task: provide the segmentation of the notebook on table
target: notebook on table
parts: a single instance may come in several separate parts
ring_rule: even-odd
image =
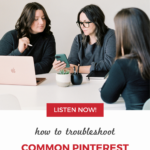
[[[108,76],[109,71],[93,71],[89,73],[86,77],[88,77],[89,80],[95,80],[106,79]]]
[[[35,71],[34,63],[33,58],[32,56],[0,56],[0,84],[18,85],[31,85],[35,86],[38,85],[43,82],[46,78],[36,78]]]

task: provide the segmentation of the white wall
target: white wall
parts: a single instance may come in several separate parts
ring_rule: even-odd
[[[57,53],[64,53],[68,56],[70,51],[71,45],[75,36],[80,33],[80,31],[76,24],[77,16],[78,13],[80,9],[86,5],[91,4],[95,4],[100,6],[104,13],[106,18],[106,25],[109,27],[114,29],[114,24],[113,19],[116,13],[123,8],[130,7],[136,7],[140,8],[145,11],[148,15],[150,18],[150,0],[37,0],[36,2],[42,4],[45,8],[52,22],[51,29],[55,37],[56,43],[56,47]],[[1,21],[0,28],[0,38],[8,31],[15,28],[16,21],[17,21],[25,5],[29,2],[34,2],[31,0],[0,0],[0,23]]]

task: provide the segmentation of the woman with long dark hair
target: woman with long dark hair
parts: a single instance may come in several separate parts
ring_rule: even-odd
[[[73,70],[74,65],[75,66],[77,71],[77,65],[80,64],[81,68],[80,66],[79,72],[82,73],[88,73],[91,71],[106,71],[110,69],[115,56],[116,50],[115,35],[114,30],[108,28],[104,23],[105,19],[104,13],[102,11],[98,6],[94,5],[88,5],[83,8],[80,11],[77,16],[77,24],[81,30],[81,34],[77,35],[74,40],[72,45],[70,54],[68,58],[68,60],[70,64],[70,71],[72,74]],[[60,62],[56,60],[55,60],[53,64],[53,68],[56,70],[60,70],[65,68],[66,66],[65,62]]]
[[[126,8],[128,9],[123,9],[116,14],[114,21],[115,21],[116,35],[116,60],[111,69],[107,80],[103,86],[101,90],[101,98],[107,103],[112,103],[116,102],[121,94],[124,99],[127,110],[142,109],[143,105],[148,98],[150,98],[150,41],[149,43],[150,37],[150,22],[148,16],[141,10],[137,8]]]
[[[36,74],[48,73],[51,70],[55,55],[56,52],[55,47],[55,40],[53,35],[51,31],[50,32],[51,27],[50,26],[51,22],[43,6],[38,3],[34,2],[32,3],[28,3],[24,8],[20,17],[17,22],[15,26],[15,30],[12,30],[6,33],[2,38],[0,42],[0,55],[21,56],[33,56],[34,60]]]

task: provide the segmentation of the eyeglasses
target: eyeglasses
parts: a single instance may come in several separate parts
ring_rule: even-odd
[[[79,27],[81,27],[82,24],[85,28],[88,28],[90,23],[93,23],[91,22],[76,22]]]

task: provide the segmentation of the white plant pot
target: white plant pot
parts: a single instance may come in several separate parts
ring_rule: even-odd
[[[71,76],[70,78],[70,73],[68,74],[58,74],[57,72],[56,77],[56,81],[58,86],[64,87],[68,87],[70,84]]]

